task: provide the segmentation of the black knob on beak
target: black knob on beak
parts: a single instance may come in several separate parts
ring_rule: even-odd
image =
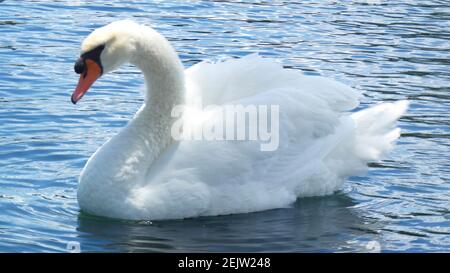
[[[79,58],[76,62],[74,66],[74,69],[77,74],[80,74],[84,72],[85,68],[85,62],[83,58]]]

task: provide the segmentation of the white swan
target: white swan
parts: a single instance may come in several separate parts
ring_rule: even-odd
[[[143,220],[169,219],[251,212],[289,206],[299,197],[331,194],[338,190],[347,177],[364,171],[369,161],[376,160],[390,148],[399,135],[399,129],[395,127],[396,120],[406,111],[407,102],[384,103],[355,113],[346,112],[358,106],[358,94],[351,88],[326,78],[305,76],[299,71],[284,69],[274,61],[254,55],[215,64],[202,62],[184,70],[179,58],[167,40],[151,28],[128,21],[117,21],[94,31],[82,42],[81,55],[74,68],[81,76],[71,100],[76,103],[98,77],[117,68],[128,61],[143,71],[147,86],[146,102],[126,127],[100,147],[89,159],[79,178],[78,201],[83,211],[96,215],[120,219]],[[176,119],[171,116],[172,107],[186,102],[195,109],[200,98],[204,104],[279,105],[279,147],[274,151],[261,152],[257,141],[174,141],[171,135],[171,128]],[[207,114],[199,110],[197,115],[185,119],[214,119],[216,112]]]

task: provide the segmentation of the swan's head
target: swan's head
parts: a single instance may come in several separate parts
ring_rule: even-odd
[[[122,64],[131,60],[132,56],[135,51],[135,37],[139,37],[140,25],[128,20],[123,21],[117,21],[95,30],[83,41],[81,48],[81,54],[74,67],[76,73],[80,74],[78,85],[72,95],[71,99],[74,104],[85,94],[90,87],[100,76],[117,68]]]

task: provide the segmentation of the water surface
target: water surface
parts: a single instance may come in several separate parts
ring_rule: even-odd
[[[187,251],[326,252],[368,251],[367,244],[373,241],[380,245],[381,251],[450,251],[450,67],[450,5],[449,1],[252,1],[99,1],[0,1],[0,252],[64,252],[68,242],[79,242],[82,251],[167,252]],[[227,56],[238,57],[255,52],[280,60],[285,66],[301,70],[310,75],[322,75],[336,79],[364,92],[361,108],[378,101],[407,99],[411,101],[410,111],[399,123],[403,133],[395,150],[380,162],[372,165],[367,176],[352,177],[339,193],[327,197],[301,199],[290,208],[255,213],[172,221],[134,223],[107,220],[80,214],[76,199],[77,178],[88,157],[107,139],[123,127],[142,103],[141,88],[144,80],[134,67],[128,66],[103,77],[80,103],[73,107],[69,98],[78,80],[72,66],[78,55],[81,40],[94,29],[113,21],[126,18],[151,25],[170,39],[187,68],[203,59],[219,60]]]

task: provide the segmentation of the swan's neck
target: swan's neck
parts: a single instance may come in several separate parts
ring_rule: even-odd
[[[175,120],[171,115],[172,110],[174,106],[184,103],[184,69],[178,57],[172,48],[167,44],[161,42],[157,55],[153,52],[149,52],[144,49],[140,51],[136,64],[143,72],[147,88],[145,96],[145,103],[129,125],[135,127],[135,141],[144,141],[145,147],[149,149],[148,158],[146,158],[146,164],[150,165],[163,150],[172,142],[172,138],[170,134],[172,125]]]
[[[174,106],[184,103],[184,69],[176,53],[167,40],[162,36],[155,32],[150,36],[142,39],[136,46],[136,52],[132,61],[143,72],[147,88],[145,96],[145,103],[129,125],[134,129],[135,136],[133,137],[134,141],[139,142],[139,146],[148,150],[145,160],[145,164],[150,165],[173,140],[170,134],[172,125],[175,120],[171,115],[172,110]]]
[[[135,47],[136,51],[130,62],[137,66],[143,72],[147,87],[145,103],[126,127],[101,147],[89,161],[85,168],[84,174],[80,181],[85,180],[97,180],[96,184],[105,183],[104,187],[114,186],[118,187],[122,186],[126,188],[140,182],[145,182],[146,173],[158,157],[173,141],[170,133],[172,125],[175,120],[170,116],[173,106],[184,103],[184,69],[176,53],[165,38],[155,34],[147,40],[144,36]]]
[[[138,45],[132,63],[139,67],[144,75],[147,88],[146,91],[146,100],[145,107],[152,112],[158,113],[166,118],[170,118],[170,113],[174,105],[180,104],[184,102],[184,69],[182,64],[177,55],[166,39],[158,34],[155,34],[157,38],[153,37],[153,40],[147,44],[145,40],[141,43],[143,45]],[[159,41],[155,43],[155,39]]]
[[[174,106],[184,103],[184,69],[176,53],[165,38],[157,34],[150,43],[151,47],[144,41],[143,45],[138,46],[133,62],[143,72],[147,88],[146,90],[144,106],[135,118],[135,120],[142,120],[140,133],[145,135],[149,138],[156,138],[155,134],[159,136],[168,136],[172,124],[174,120],[171,116],[171,112]],[[172,138],[169,137],[164,139],[159,139],[159,144],[165,143]],[[160,39],[160,42],[155,42],[155,39]]]

